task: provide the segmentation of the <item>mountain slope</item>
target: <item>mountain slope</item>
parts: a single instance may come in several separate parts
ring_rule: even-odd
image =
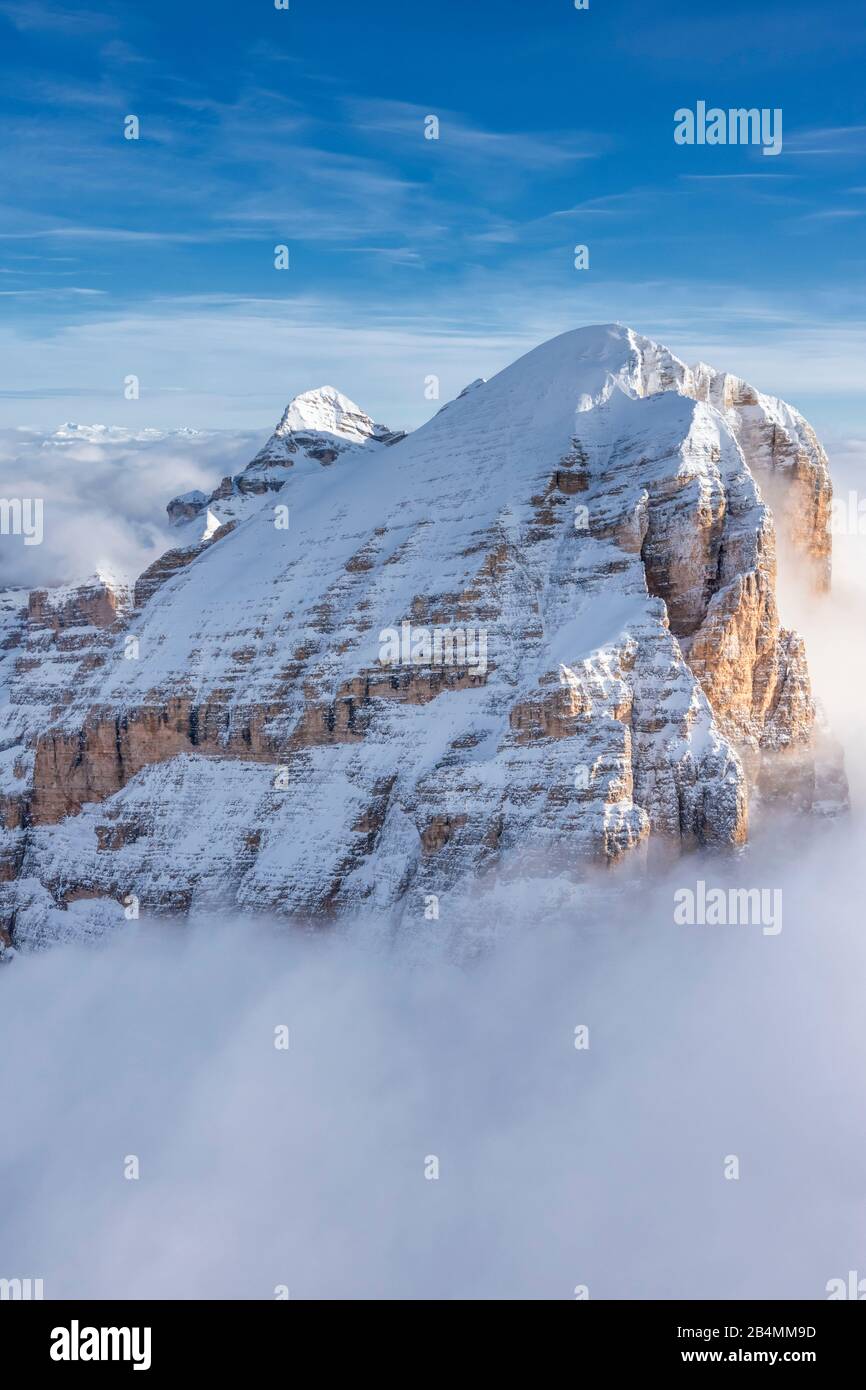
[[[789,545],[811,565],[817,589],[827,585],[829,544],[821,525],[831,492],[825,455],[797,412],[675,356],[618,324],[565,333],[464,393],[408,438],[389,433],[330,387],[295,399],[257,459],[213,493],[174,501],[180,543],[137,584],[133,611],[119,603],[89,624],[45,624],[46,599],[9,618],[13,660],[5,708],[5,922],[18,940],[37,940],[122,911],[114,904],[133,895],[145,909],[180,910],[211,901],[316,915],[368,906],[411,913],[482,874],[580,867],[693,844],[736,847],[747,838],[749,791],[826,811],[845,802],[839,767],[815,771],[819,740],[802,642],[781,626],[775,600],[775,528],[761,488],[775,490]]]

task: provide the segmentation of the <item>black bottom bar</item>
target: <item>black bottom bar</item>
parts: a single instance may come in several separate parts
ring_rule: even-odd
[[[387,1364],[392,1332],[395,1351],[405,1336],[421,1338],[423,1370],[429,1373],[441,1355],[444,1373],[454,1370],[455,1348],[440,1341],[444,1322],[476,1339],[477,1355],[512,1355],[523,1338],[537,1335],[536,1317],[544,1316],[544,1337],[563,1338],[559,1347],[545,1343],[545,1362],[560,1349],[577,1369],[592,1364],[610,1370],[666,1371],[671,1368],[803,1365],[825,1373],[858,1363],[866,1331],[866,1310],[841,1302],[573,1302],[566,1308],[529,1303],[525,1331],[519,1327],[524,1315],[508,1304],[508,1326],[493,1333],[486,1323],[502,1305],[480,1301],[467,1304],[407,1302],[401,1305],[399,1330],[391,1323],[376,1327],[375,1303],[297,1302],[6,1302],[0,1308],[3,1341],[25,1373],[32,1367],[65,1376],[109,1371],[154,1376],[181,1372],[229,1374],[272,1363],[288,1365],[300,1351],[315,1352],[323,1370],[343,1353],[354,1374],[361,1374],[364,1361]],[[371,1333],[380,1339],[374,1354]]]

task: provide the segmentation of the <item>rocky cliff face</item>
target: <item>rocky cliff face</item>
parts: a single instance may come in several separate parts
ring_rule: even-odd
[[[830,813],[846,804],[840,760],[818,727],[802,641],[781,624],[776,601],[776,514],[786,548],[800,556],[818,590],[829,585],[829,468],[813,432],[794,410],[706,367],[688,368],[665,349],[618,325],[578,330],[544,344],[487,383],[479,381],[408,438],[378,426],[331,387],[296,398],[259,456],[208,496],[192,493],[169,504],[179,541],[127,594],[103,580],[74,595],[8,596],[0,609],[2,925],[20,943],[96,928],[130,909],[176,911],[216,903],[323,917],[365,906],[418,915],[431,900],[494,872],[568,871],[701,845],[732,849],[746,842],[750,800],[782,797],[806,812]]]

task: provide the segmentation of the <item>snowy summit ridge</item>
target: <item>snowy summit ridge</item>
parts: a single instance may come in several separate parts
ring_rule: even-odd
[[[391,433],[383,426],[377,425],[357,405],[331,386],[325,386],[296,395],[287,407],[274,433],[279,438],[294,434],[325,433],[353,442],[360,442]]]

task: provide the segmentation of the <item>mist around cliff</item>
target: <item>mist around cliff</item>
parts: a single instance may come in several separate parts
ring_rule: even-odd
[[[866,1270],[866,1154],[863,870],[866,749],[863,537],[836,536],[834,596],[817,607],[782,579],[781,609],[805,631],[815,687],[845,748],[854,809],[844,821],[769,822],[735,864],[690,856],[640,888],[626,876],[573,889],[557,881],[501,883],[459,932],[448,916],[409,923],[396,935],[374,918],[322,933],[241,917],[172,924],[132,921],[100,946],[62,946],[0,969],[2,1019],[0,1277],[44,1278],[46,1297],[362,1298],[617,1298],[825,1298],[828,1281]],[[781,890],[781,930],[769,935],[759,925],[683,925],[674,921],[675,894],[698,884]],[[859,485],[855,453],[835,483]]]
[[[724,883],[717,866],[694,862],[603,917],[583,911],[579,896],[556,920],[539,914],[532,884],[509,889],[525,921],[470,964],[431,954],[429,935],[443,924],[421,923],[395,946],[372,923],[340,934],[287,932],[278,925],[226,919],[177,928],[141,920],[100,948],[59,948],[3,969],[2,987],[6,1061],[0,1079],[4,1184],[0,1262],[4,1276],[44,1277],[46,1297],[270,1298],[283,1285],[293,1298],[564,1298],[585,1285],[591,1297],[825,1297],[826,1281],[863,1267],[866,1221],[863,1180],[866,1121],[861,1100],[866,1051],[862,990],[866,959],[860,888],[862,823],[856,815],[847,827],[773,847],[734,879],[777,883],[784,892],[784,929],[769,937],[756,926],[677,926],[672,919],[673,892],[699,876]]]

